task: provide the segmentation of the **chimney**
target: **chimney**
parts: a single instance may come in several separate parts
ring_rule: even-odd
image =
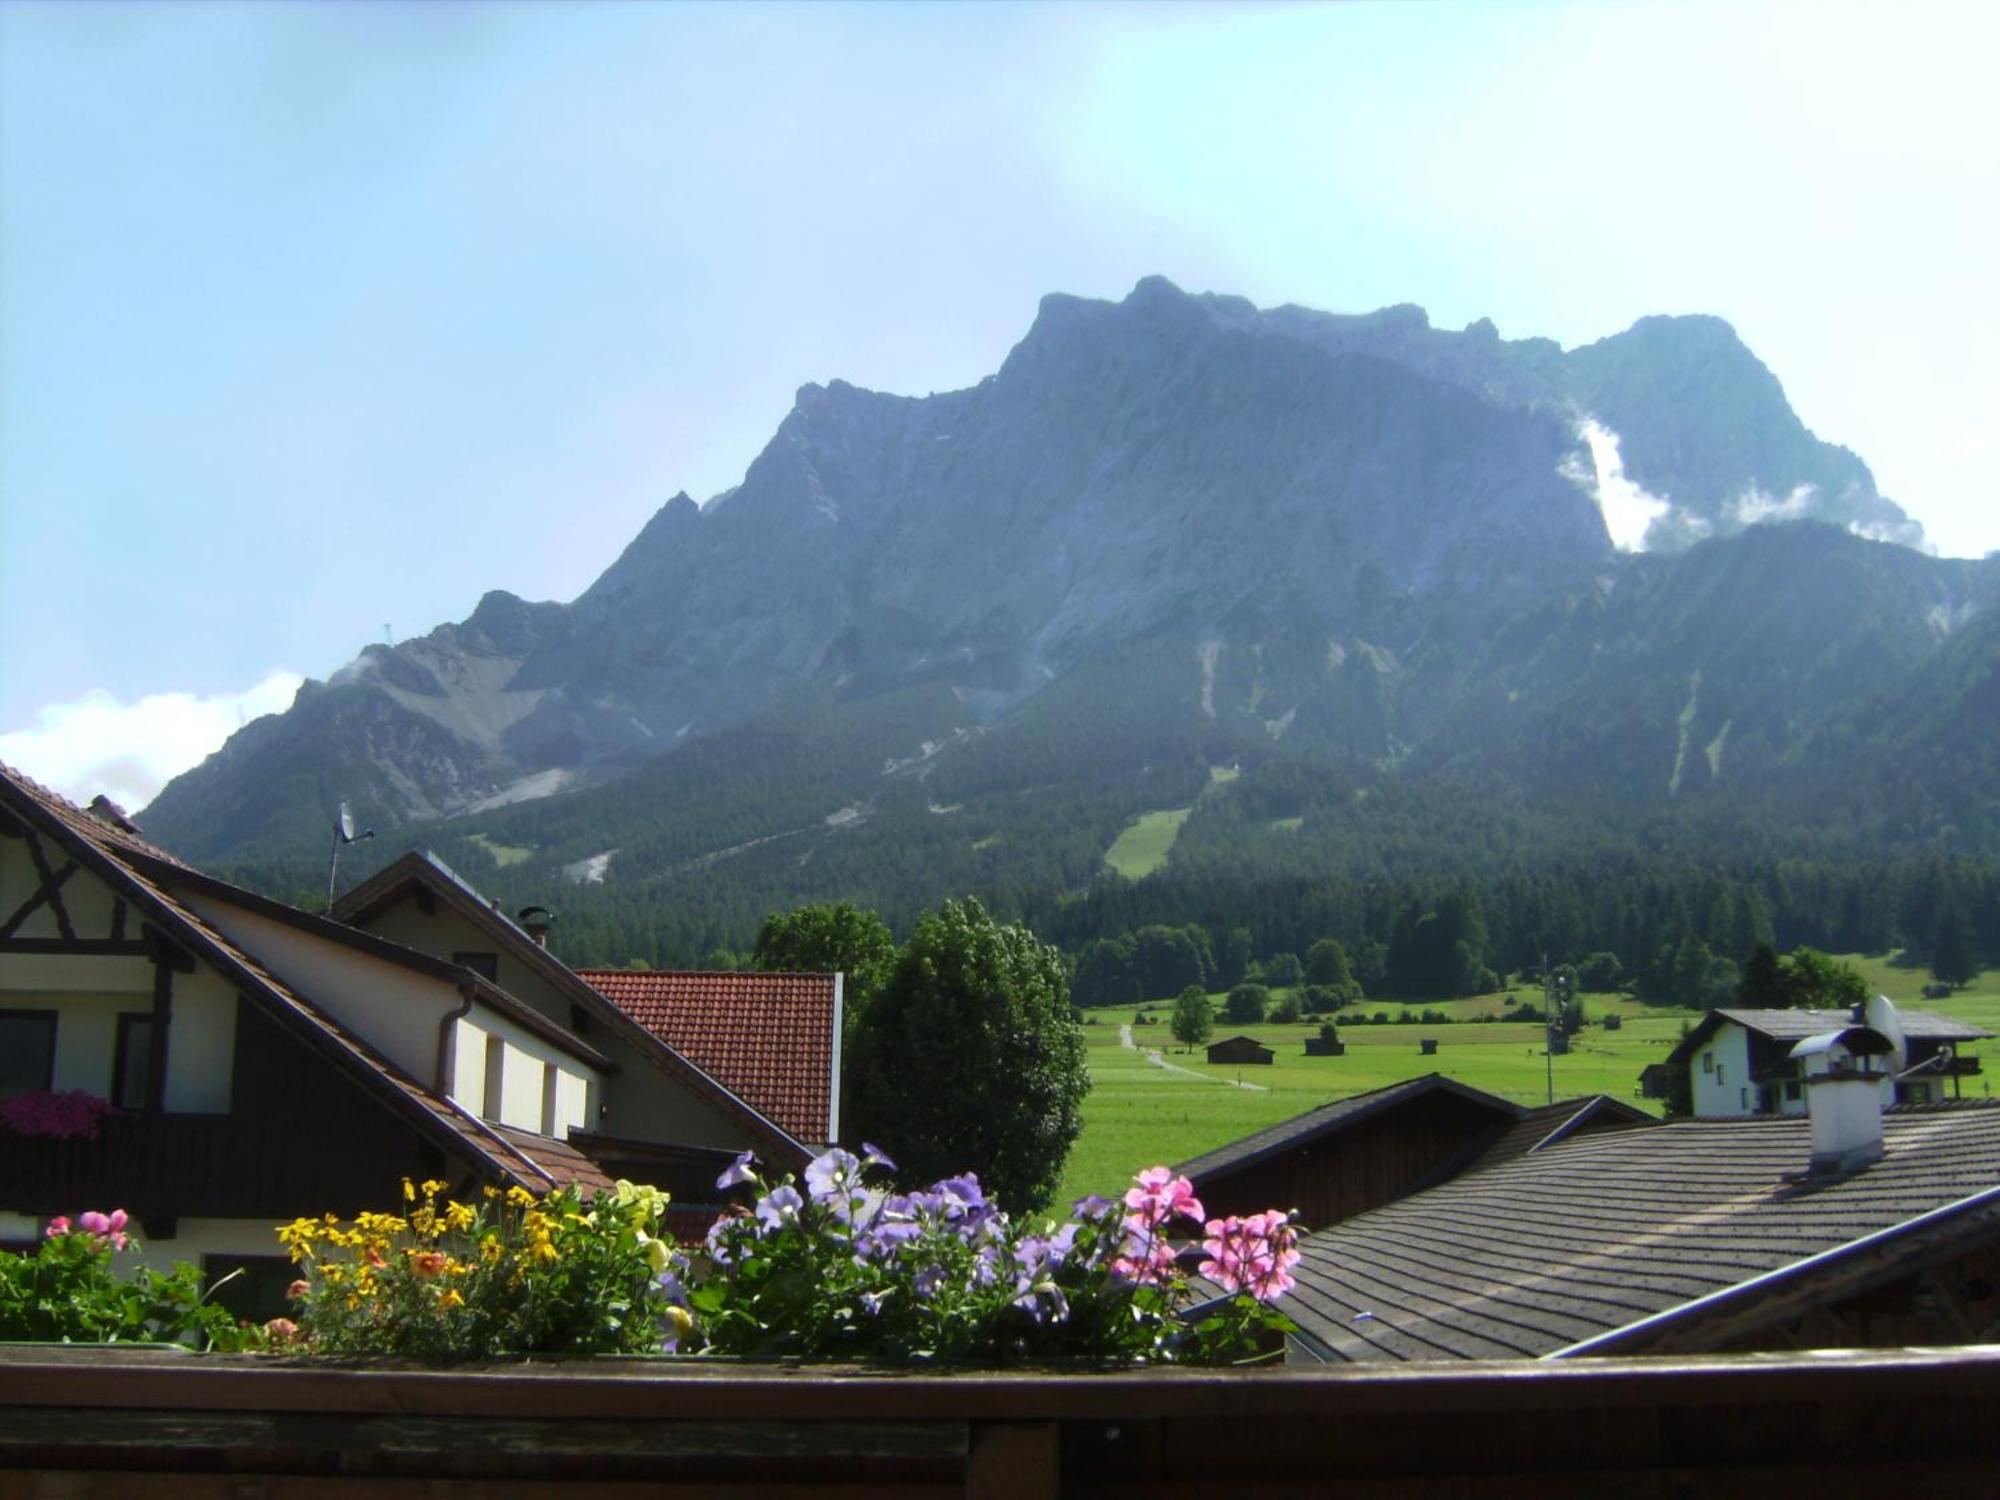
[[[1852,1025],[1841,1030],[1818,1034],[1797,1044],[1789,1055],[1800,1064],[1807,1094],[1812,1146],[1807,1176],[1820,1177],[1857,1171],[1883,1156],[1882,1100],[1883,1062],[1896,1050],[1888,1037],[1868,1026]]]
[[[554,920],[554,914],[544,907],[537,905],[522,908],[517,914],[517,922],[540,947],[547,948],[550,928]]]

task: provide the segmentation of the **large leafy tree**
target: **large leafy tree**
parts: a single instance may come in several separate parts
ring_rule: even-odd
[[[1955,989],[1970,982],[1979,972],[1956,908],[1946,903],[1940,918],[1933,944],[1930,970],[1933,978]]]
[[[1176,999],[1171,1019],[1171,1032],[1175,1039],[1189,1049],[1208,1040],[1213,1031],[1214,1008],[1209,995],[1198,986],[1190,985],[1184,989]]]
[[[1013,1212],[1040,1207],[1053,1195],[1068,1151],[1081,1129],[1081,1102],[1089,1087],[1083,1034],[1073,1015],[1063,956],[1022,927],[997,924],[977,901],[967,897],[920,919],[883,987],[857,1024],[849,1067],[847,1109],[855,1136],[881,1143],[911,1179],[927,1180],[970,1169],[991,1194]]]
[[[782,972],[821,973],[838,972],[844,974],[843,995],[848,1015],[857,1018],[883,983],[895,961],[896,949],[890,929],[875,913],[845,902],[811,905],[767,916],[758,931],[752,962],[759,969]]]

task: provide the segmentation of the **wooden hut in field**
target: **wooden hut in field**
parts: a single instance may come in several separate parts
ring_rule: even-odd
[[[1238,1035],[1212,1043],[1207,1049],[1207,1060],[1211,1063],[1271,1065],[1275,1060],[1274,1050],[1245,1035]]]

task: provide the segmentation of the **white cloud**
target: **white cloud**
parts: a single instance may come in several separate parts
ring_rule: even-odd
[[[304,679],[297,673],[278,668],[244,693],[209,697],[182,692],[151,694],[126,705],[106,691],[93,689],[77,700],[42,707],[32,727],[0,735],[0,759],[80,804],[102,792],[130,811],[143,807],[170,778],[200,762],[237,729],[252,719],[287,708]]]
[[[1731,502],[1731,516],[1741,526],[1803,518],[1818,492],[1815,485],[1801,483],[1781,499],[1753,486],[1748,487]]]
[[[1653,522],[1670,514],[1672,503],[1651,494],[1624,475],[1618,435],[1593,418],[1585,416],[1578,421],[1577,434],[1589,449],[1590,467],[1573,458],[1565,462],[1559,471],[1597,500],[1610,538],[1621,551],[1644,551],[1646,534]]]

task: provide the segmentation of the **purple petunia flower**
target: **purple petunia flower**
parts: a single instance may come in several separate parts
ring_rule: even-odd
[[[755,1204],[753,1212],[760,1223],[765,1226],[760,1235],[780,1230],[795,1220],[805,1202],[791,1185],[783,1185],[773,1190]]]
[[[1075,1200],[1071,1209],[1073,1217],[1086,1220],[1094,1220],[1104,1216],[1107,1212],[1117,1206],[1114,1201],[1101,1195],[1091,1194]]]
[[[865,1141],[862,1146],[862,1161],[865,1166],[878,1166],[892,1173],[896,1170],[896,1164],[878,1147]]]
[[[752,1180],[753,1174],[750,1167],[755,1157],[751,1151],[745,1150],[739,1154],[717,1180],[717,1189],[726,1190],[744,1182]]]
[[[805,1182],[814,1202],[824,1204],[834,1199],[847,1197],[859,1184],[861,1162],[850,1152],[834,1147],[814,1158],[805,1168]]]

